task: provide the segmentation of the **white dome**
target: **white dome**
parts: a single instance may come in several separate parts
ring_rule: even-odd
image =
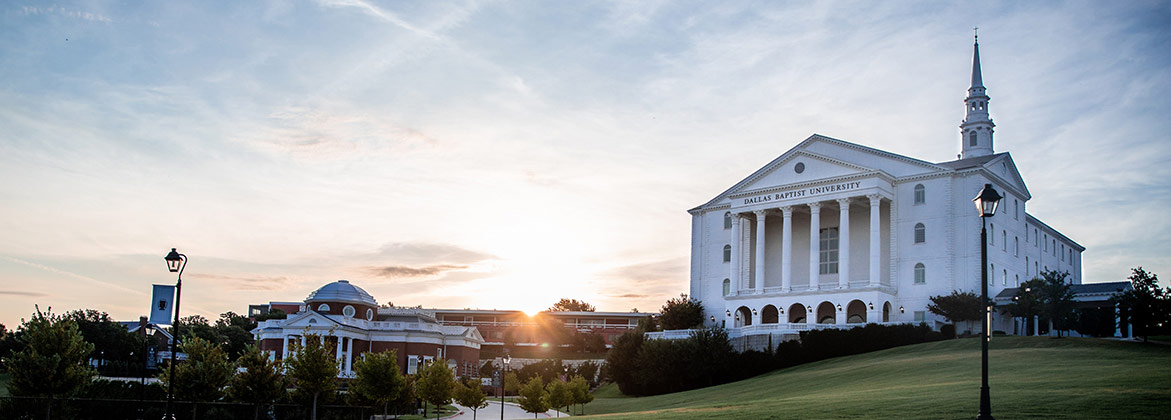
[[[311,293],[304,301],[308,303],[316,301],[353,303],[373,306],[377,307],[378,305],[376,301],[371,295],[361,288],[353,285],[346,280],[340,280],[325,285]]]

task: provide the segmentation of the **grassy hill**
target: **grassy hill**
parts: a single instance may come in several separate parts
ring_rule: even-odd
[[[598,390],[595,401],[586,407],[591,417],[611,419],[869,419],[973,419],[978,412],[980,373],[980,342],[973,338],[922,344],[818,362],[782,370],[735,383],[667,395],[633,398],[620,395],[612,385]],[[1093,339],[1033,337],[995,337],[990,345],[990,381],[992,413],[997,419],[1121,419],[1164,418],[1171,409],[1171,346]]]

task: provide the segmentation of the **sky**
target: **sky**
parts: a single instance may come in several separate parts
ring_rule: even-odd
[[[1028,211],[1084,246],[1084,282],[1122,281],[1136,265],[1170,277],[1171,189],[1171,2],[858,2],[514,1],[387,2],[370,0],[133,2],[15,0],[0,4],[0,322],[12,329],[39,306],[59,312],[90,307],[127,321],[147,313],[152,284],[175,283],[162,258],[173,246],[190,258],[183,276],[181,312],[214,318],[226,311],[245,312],[249,303],[302,300],[321,284],[347,278],[386,305],[538,311],[565,297],[585,300],[606,311],[656,311],[667,299],[689,290],[690,209],[710,199],[814,133],[930,161],[951,161],[960,150],[959,129],[971,69],[972,27],[979,26],[983,76],[997,128],[996,149],[1011,153],[1033,196]]]

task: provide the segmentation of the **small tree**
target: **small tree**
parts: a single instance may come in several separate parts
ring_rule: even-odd
[[[588,312],[593,312],[597,309],[592,305],[584,301],[579,301],[575,299],[562,298],[547,310],[551,312],[563,312],[567,311]]]
[[[1044,281],[1041,291],[1043,302],[1040,313],[1050,320],[1057,331],[1057,336],[1061,337],[1061,331],[1071,329],[1076,323],[1076,316],[1074,296],[1069,283],[1067,282],[1068,272],[1058,272],[1054,270],[1041,272],[1041,277]]]
[[[279,361],[268,359],[267,354],[254,345],[248,345],[235,364],[241,371],[232,380],[227,391],[228,396],[236,401],[245,402],[254,404],[254,419],[259,418],[260,407],[265,404],[269,404],[279,399],[285,393],[287,383],[281,371],[281,366]]]
[[[356,377],[350,384],[349,391],[360,395],[382,406],[384,418],[387,414],[389,404],[399,398],[406,385],[406,378],[400,373],[396,349],[385,352],[364,353],[358,360],[353,363],[353,369]]]
[[[311,419],[316,420],[318,400],[324,394],[329,394],[335,392],[337,385],[337,377],[339,373],[338,363],[333,357],[333,351],[323,340],[321,335],[307,331],[303,334],[305,346],[295,341],[290,343],[291,354],[285,361],[287,372],[297,390],[305,395],[312,396],[312,404]]]
[[[547,394],[540,377],[534,377],[521,388],[519,395],[518,404],[527,412],[534,413],[534,418],[537,418],[537,414],[545,412],[550,408]]]
[[[211,343],[199,337],[192,337],[186,342],[179,345],[180,351],[187,355],[187,360],[175,366],[174,372],[175,378],[170,378],[170,369],[165,369],[160,373],[159,378],[164,387],[169,387],[170,382],[174,380],[175,395],[182,399],[200,402],[216,401],[224,396],[223,389],[231,382],[234,371],[233,365],[229,362],[226,355],[219,345]]]
[[[594,397],[590,391],[589,382],[582,376],[578,375],[571,378],[569,385],[572,395],[573,404],[579,404],[582,406],[579,415],[584,415],[584,405],[593,401]]]
[[[504,390],[506,394],[510,393],[514,395],[519,391],[521,387],[521,383],[517,374],[514,370],[513,372],[508,372],[504,379]]]
[[[479,384],[465,384],[457,382],[455,386],[454,397],[455,402],[462,406],[467,407],[473,411],[473,420],[475,420],[479,409],[487,407],[488,403],[487,398]]]
[[[663,330],[670,330],[689,329],[698,327],[703,324],[703,309],[702,302],[698,300],[689,298],[687,294],[682,294],[677,298],[669,299],[662,307],[658,318]]]
[[[1142,267],[1132,268],[1132,274],[1128,278],[1132,283],[1132,290],[1116,293],[1112,299],[1124,309],[1128,322],[1134,326],[1134,332],[1136,336],[1142,336],[1145,342],[1152,331],[1156,330],[1160,324],[1171,324],[1171,287],[1164,290],[1159,288],[1157,275],[1153,273],[1148,273]]]
[[[566,407],[573,403],[573,395],[567,383],[558,378],[550,382],[547,387],[548,402],[551,407],[556,408]],[[559,417],[560,411],[558,411],[557,417]]]
[[[1028,324],[1025,328],[1026,332],[1032,323],[1033,317],[1040,315],[1042,300],[1041,290],[1044,285],[1044,281],[1040,279],[1031,279],[1021,284],[1011,302],[1006,305],[1007,310],[1012,316],[1025,318]]]
[[[46,417],[51,418],[52,398],[71,394],[90,381],[95,372],[86,364],[86,358],[93,350],[94,346],[83,339],[75,321],[51,314],[51,309],[43,314],[38,307],[30,319],[22,322],[17,338],[24,346],[23,350],[14,353],[6,365],[11,378],[8,388],[10,393],[15,396],[45,397],[49,399],[46,409]]]
[[[452,398],[455,385],[454,375],[443,358],[438,358],[426,366],[423,371],[419,376],[416,383],[416,391],[419,397],[425,401],[435,406],[436,419],[439,417],[439,408],[448,403]]]
[[[933,313],[944,317],[954,324],[961,321],[977,321],[983,319],[983,306],[981,303],[981,298],[972,292],[964,292],[954,291],[949,295],[944,295],[929,297],[932,303],[927,306],[928,310]],[[972,327],[969,323],[969,331]]]

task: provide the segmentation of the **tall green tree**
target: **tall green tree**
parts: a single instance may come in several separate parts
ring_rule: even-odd
[[[1045,282],[1041,287],[1042,304],[1040,314],[1051,320],[1059,338],[1061,335],[1061,331],[1073,329],[1077,321],[1077,313],[1075,309],[1074,294],[1067,279],[1069,272],[1058,272],[1054,270],[1041,271],[1041,279]]]
[[[659,317],[659,321],[663,330],[670,330],[689,329],[701,327],[703,323],[703,306],[701,301],[689,297],[685,294],[681,294],[678,298],[669,299],[661,308]]]
[[[281,371],[281,362],[276,360],[270,360],[267,354],[254,345],[249,345],[236,361],[236,365],[241,371],[233,377],[226,393],[232,400],[254,404],[254,419],[259,418],[260,409],[263,405],[272,403],[282,397],[286,391],[287,382]]]
[[[548,402],[551,407],[556,408],[566,407],[573,403],[573,394],[567,383],[559,378],[557,378],[549,382],[546,388]],[[558,409],[557,417],[559,417],[560,412]]]
[[[542,413],[548,410],[550,407],[547,393],[544,388],[542,381],[539,377],[533,377],[519,390],[519,397],[517,401],[521,408],[528,412],[534,413],[534,418],[537,418],[538,413]]]
[[[479,409],[486,407],[488,406],[487,397],[478,383],[465,383],[457,382],[455,386],[454,395],[455,402],[462,406],[467,407],[473,411],[473,420],[475,420]]]
[[[325,343],[320,334],[305,332],[303,336],[305,345],[295,341],[290,343],[291,355],[285,360],[286,372],[297,391],[306,396],[312,396],[312,404],[311,419],[316,420],[318,402],[323,395],[331,395],[337,390],[337,379],[339,372],[338,361],[334,359],[334,349],[331,343]]]
[[[404,392],[406,385],[406,380],[399,369],[396,349],[385,352],[371,352],[365,353],[358,360],[353,363],[355,378],[350,384],[349,391],[357,393],[383,407],[383,418],[387,415],[388,407],[390,403],[400,398],[400,394]]]
[[[187,355],[187,360],[179,362],[174,369],[175,394],[178,399],[202,402],[216,401],[223,397],[225,388],[231,381],[234,371],[234,366],[228,360],[225,354],[220,346],[198,337],[193,337],[179,345],[179,350]],[[159,378],[164,387],[168,387],[172,379],[170,375],[170,369],[162,369]]]
[[[972,292],[961,292],[953,290],[952,294],[935,296],[930,297],[931,302],[927,307],[930,312],[945,317],[954,325],[958,322],[980,321],[983,317],[983,307],[980,296]],[[969,331],[972,327],[969,323]]]
[[[74,393],[83,385],[90,382],[95,373],[86,363],[87,357],[93,350],[94,346],[84,340],[75,321],[71,319],[51,314],[51,308],[43,314],[38,308],[29,320],[23,320],[17,337],[21,342],[23,349],[13,354],[7,362],[7,370],[11,377],[8,388],[13,396],[47,397],[51,401],[46,407],[46,418],[51,416],[52,399]]]
[[[245,351],[246,347],[252,344],[254,339],[250,331],[254,328],[256,324],[244,316],[229,311],[221,314],[212,327],[217,337],[218,342],[222,344],[223,348],[230,358],[237,358]]]
[[[584,301],[580,301],[575,299],[562,298],[547,310],[551,312],[564,312],[568,311],[585,312],[593,312],[597,309],[592,305]]]
[[[520,389],[522,385],[518,375],[515,371],[511,371],[506,374],[504,380],[504,390],[506,395],[511,394],[515,395]]]
[[[69,311],[63,315],[76,322],[79,330],[86,341],[94,344],[94,352],[90,358],[99,358],[105,361],[141,361],[132,355],[137,351],[140,356],[143,345],[141,336],[129,332],[127,328],[113,320],[106,312],[90,309]]]
[[[644,334],[636,330],[627,332],[616,338],[606,357],[606,366],[612,380],[618,384],[620,392],[627,395],[641,395],[642,393],[639,389],[635,379],[638,368],[636,359],[646,339]]]
[[[593,401],[594,397],[590,391],[590,386],[585,377],[578,375],[572,377],[569,383],[569,387],[572,394],[572,403],[581,405],[581,410],[579,415],[584,415],[584,405]]]
[[[419,397],[425,401],[435,406],[436,419],[439,417],[439,408],[446,404],[451,400],[455,386],[455,382],[453,373],[447,366],[446,360],[442,358],[437,358],[425,367],[423,371],[419,376],[416,382],[416,391]]]
[[[1114,302],[1123,308],[1126,319],[1134,328],[1135,336],[1143,337],[1144,342],[1148,341],[1148,336],[1158,328],[1160,324],[1171,325],[1171,287],[1164,289],[1159,288],[1157,275],[1153,273],[1148,273],[1142,267],[1132,268],[1132,274],[1128,278],[1132,284],[1132,290],[1116,293],[1113,297]]]

